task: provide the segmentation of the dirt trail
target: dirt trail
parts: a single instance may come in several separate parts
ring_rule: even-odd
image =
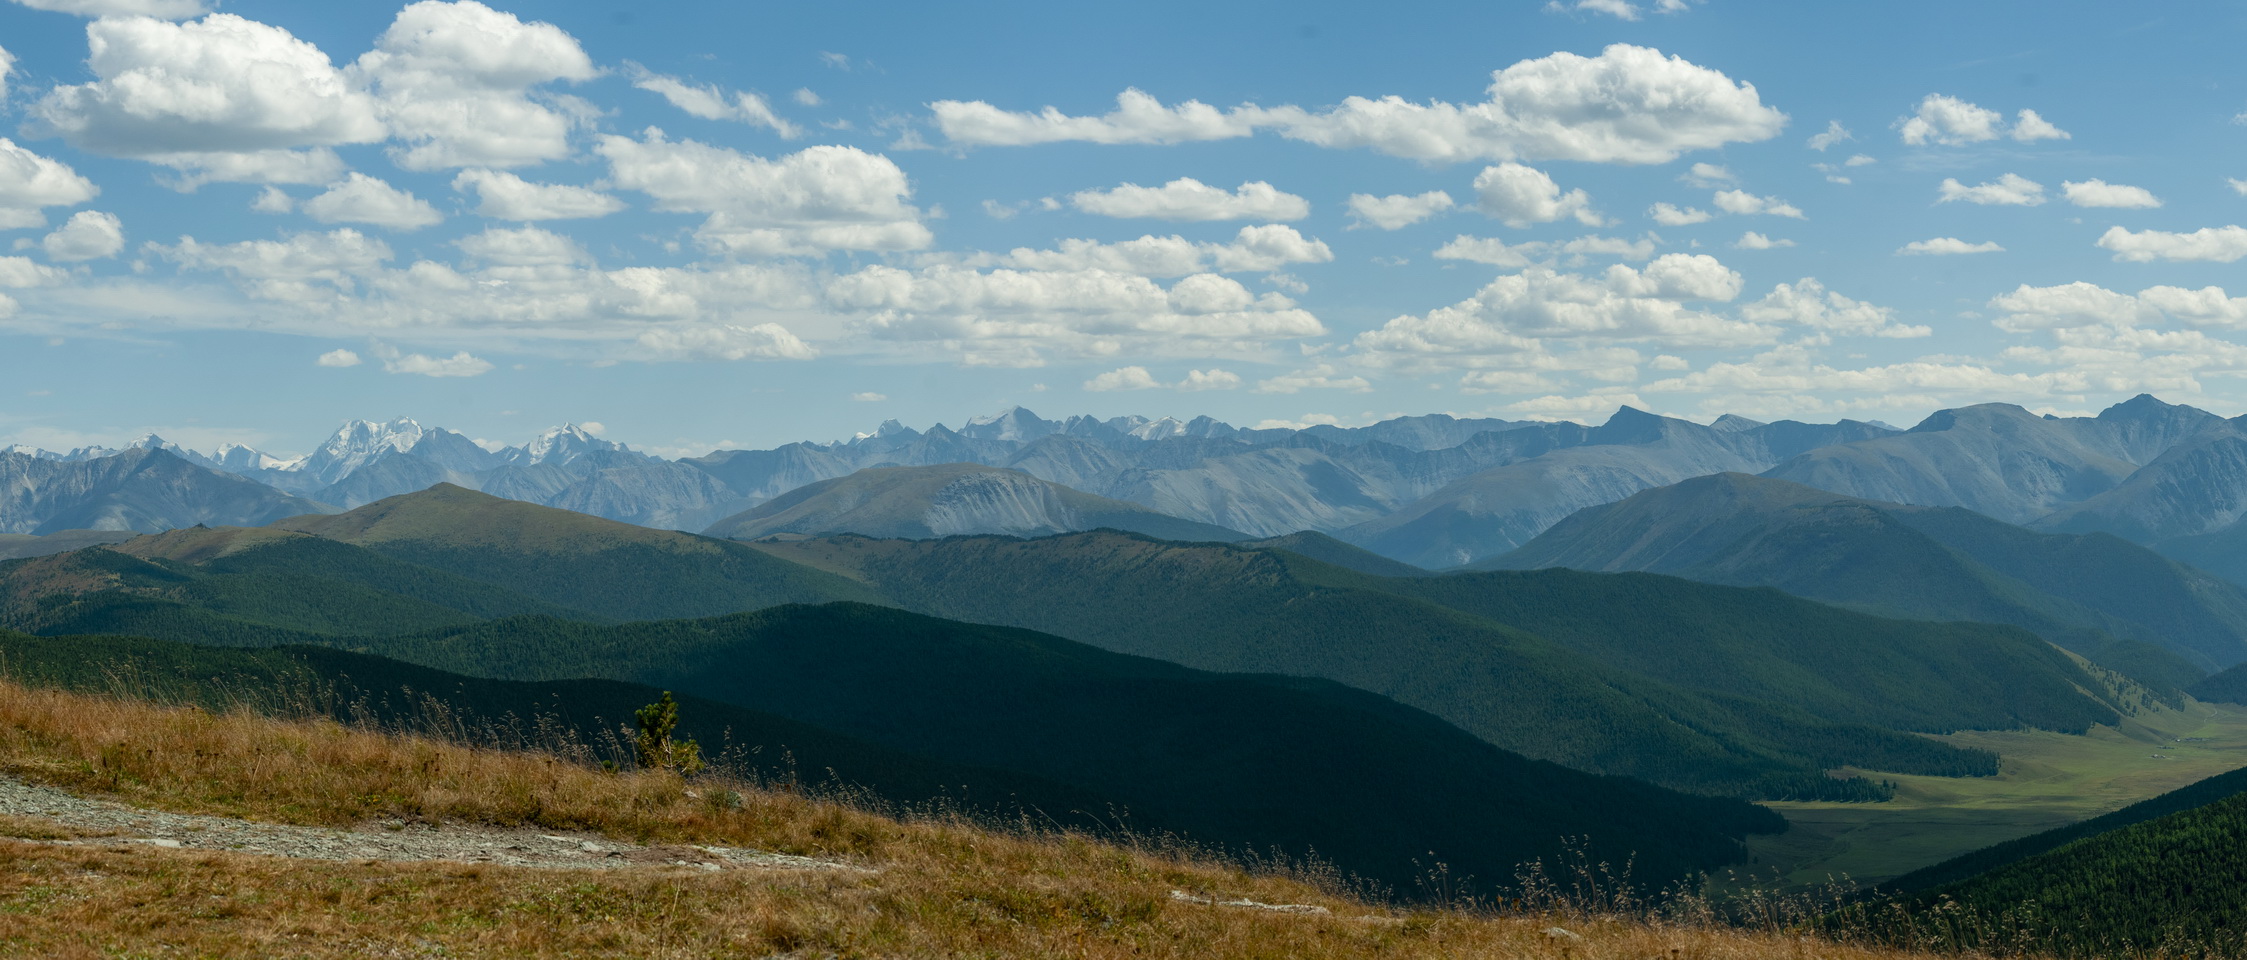
[[[161,812],[79,797],[62,790],[0,775],[0,816],[50,822],[79,839],[17,838],[42,843],[93,845],[143,844],[167,848],[204,849],[334,861],[447,861],[561,869],[620,869],[638,867],[666,867],[708,870],[864,870],[841,861],[711,846],[628,844],[599,837],[480,826],[411,824],[397,821],[350,829],[270,824],[225,817]],[[0,830],[0,836],[38,831]]]

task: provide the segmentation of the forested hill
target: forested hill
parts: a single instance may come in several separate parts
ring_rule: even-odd
[[[2007,627],[1910,623],[1843,611],[1768,591],[1717,587],[1672,578],[1509,574],[1376,578],[1290,553],[1212,544],[1173,544],[1112,531],[1027,540],[981,537],[926,541],[878,541],[850,537],[756,545],[762,550],[862,579],[899,605],[931,615],[1040,630],[1110,649],[1212,670],[1277,672],[1335,679],[1429,711],[1504,748],[1592,770],[1637,776],[1680,788],[1768,797],[1839,789],[1822,771],[1837,766],[1951,775],[1995,772],[1995,758],[1896,731],[2029,726],[2074,732],[2115,719],[2137,693],[2108,694],[2106,682],[2030,635]],[[1585,610],[1584,627],[1568,629],[1551,613]]]
[[[1099,794],[1139,825],[1159,824],[1211,843],[1301,851],[1310,849],[1348,869],[1395,884],[1412,884],[1438,859],[1456,873],[1509,879],[1516,864],[1560,854],[1562,837],[1585,836],[1599,857],[1618,863],[1635,857],[1639,878],[1660,882],[1737,859],[1744,833],[1780,829],[1776,814],[1738,801],[1688,796],[1635,780],[1586,774],[1498,749],[1420,711],[1339,684],[1303,678],[1214,674],[1102,650],[1025,630],[964,624],[865,604],[782,607],[713,619],[601,625],[527,617],[364,644],[369,651],[472,674],[527,680],[594,676],[658,686],[764,711],[942,762],[1017,771]]]

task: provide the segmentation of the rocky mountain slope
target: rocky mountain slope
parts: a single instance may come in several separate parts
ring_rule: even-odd
[[[971,464],[870,468],[844,477],[812,483],[724,520],[705,531],[705,535],[750,540],[778,534],[816,536],[847,532],[871,537],[916,539],[973,534],[1037,536],[1107,527],[1173,540],[1243,540],[1244,534],[1208,524],[1179,519],[1130,503],[1093,496],[1017,471]]]

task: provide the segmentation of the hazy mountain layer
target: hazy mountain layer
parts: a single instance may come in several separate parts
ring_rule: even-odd
[[[258,525],[287,516],[328,511],[326,504],[288,495],[262,484],[195,465],[161,449],[134,449],[111,456],[73,462],[44,459],[19,453],[0,453],[0,533],[45,534],[68,530],[128,530],[152,532],[202,524]]]
[[[1846,497],[1774,479],[1723,473],[1643,492],[1616,503],[1586,509],[1555,526],[1519,550],[1481,564],[1488,569],[1567,568],[1596,571],[1649,571],[1722,584],[1775,587],[1801,596],[1914,619],[1967,620],[2018,625],[2097,659],[2151,673],[2150,682],[2181,686],[2197,678],[2133,660],[2129,650],[2108,650],[2115,638],[2158,646],[2209,672],[2247,659],[2247,591],[2108,535],[2043,535],[1957,508],[1908,507]]]
[[[1113,528],[1178,540],[1245,540],[1239,532],[1164,515],[1135,504],[1093,496],[1016,471],[971,464],[948,464],[925,467],[868,468],[846,477],[816,482],[719,522],[705,531],[705,535],[747,540],[779,534],[817,536],[848,532],[878,538],[925,538],[975,534],[1035,536],[1100,528]]]

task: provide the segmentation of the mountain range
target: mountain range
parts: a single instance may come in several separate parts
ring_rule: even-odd
[[[441,483],[646,526],[749,537],[857,532],[894,536],[1045,533],[1110,526],[1187,539],[1270,538],[1312,531],[1431,570],[1481,562],[1519,548],[1572,514],[1647,490],[1720,473],[1753,474],[1871,502],[1962,509],[2050,534],[2108,533],[2238,582],[2247,576],[2247,430],[2240,422],[2142,395],[2091,417],[2061,418],[1995,403],[1939,411],[1907,431],[1862,421],[1764,423],[1730,415],[1704,425],[1624,407],[1600,426],[1422,415],[1353,428],[1242,429],[1210,419],[1042,418],[1020,407],[953,428],[912,429],[894,421],[846,440],[664,460],[566,425],[516,447],[490,449],[460,434],[406,420],[349,423],[308,455],[285,458],[234,445],[203,455],[149,436],[121,450],[0,451],[0,533],[38,534],[74,528],[151,532],[199,523],[260,524],[283,515],[340,511]]]

